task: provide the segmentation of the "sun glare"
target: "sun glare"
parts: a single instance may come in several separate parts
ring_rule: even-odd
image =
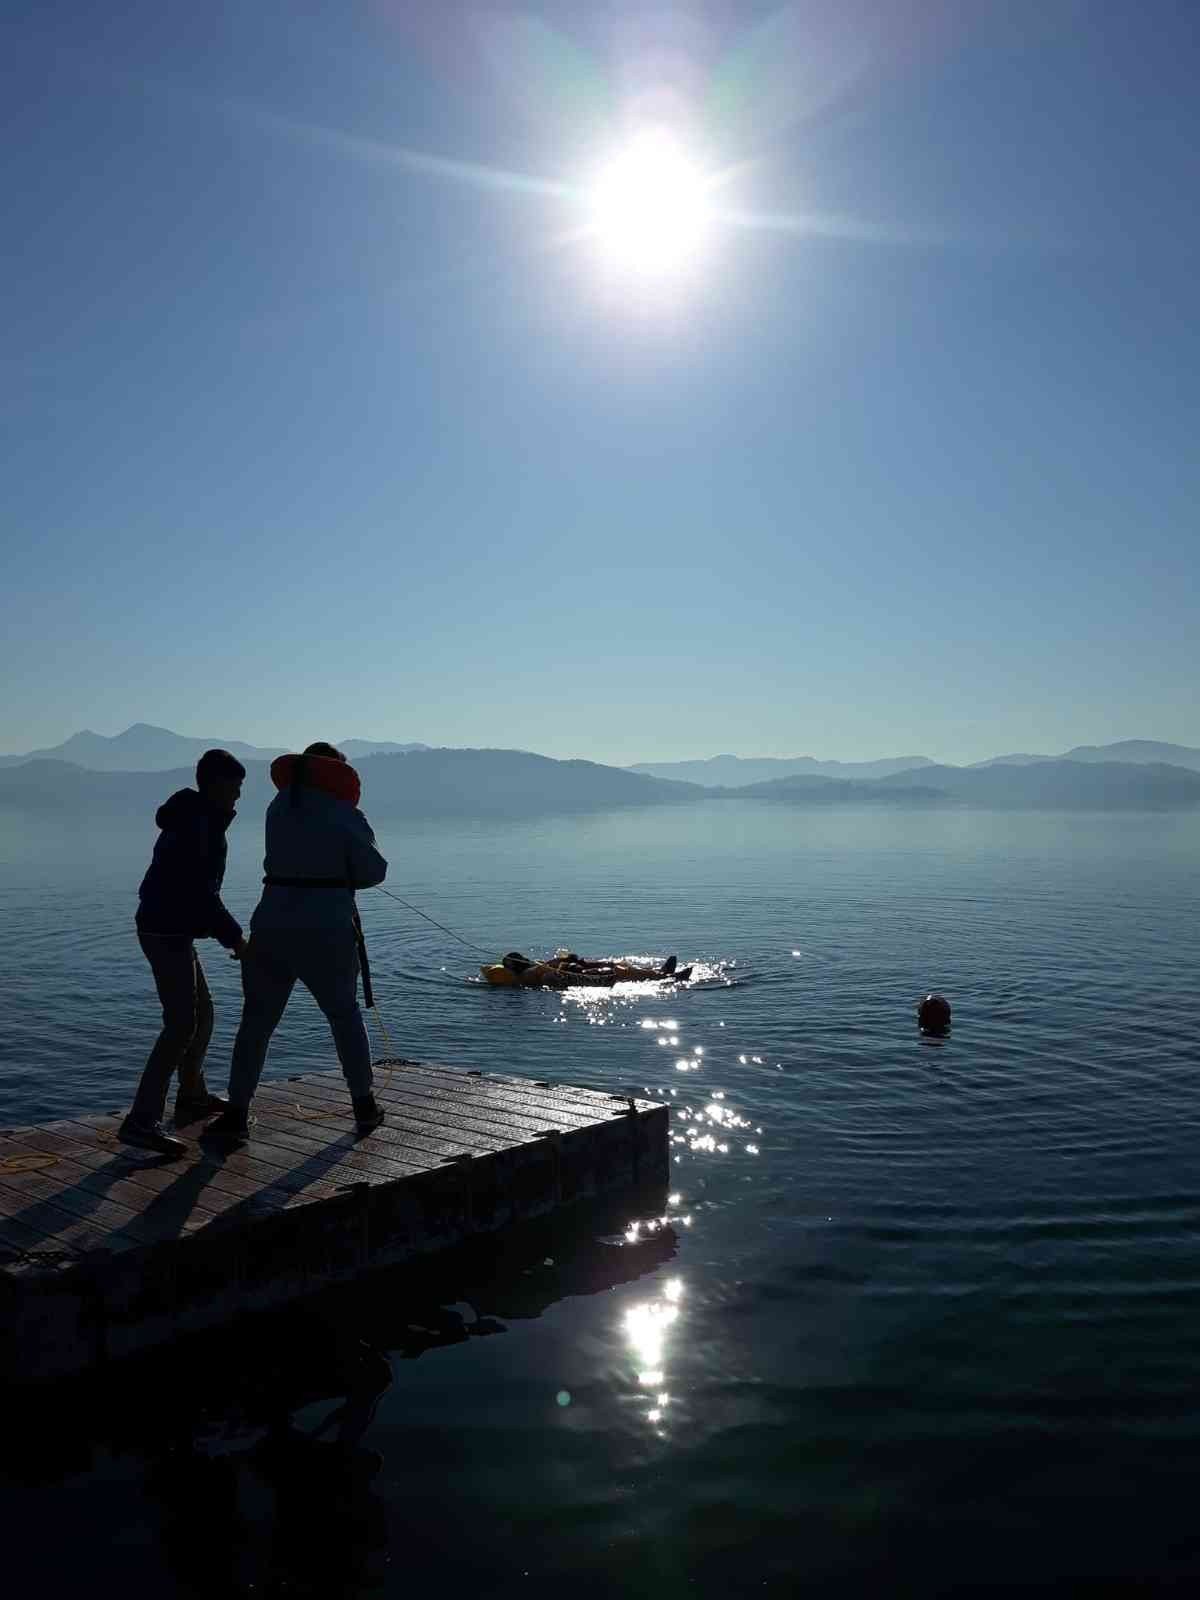
[[[601,170],[589,193],[590,230],[597,241],[604,261],[610,268],[648,279],[673,278],[694,264],[701,253],[710,229],[705,180],[679,144],[667,133],[647,132],[636,137]]]

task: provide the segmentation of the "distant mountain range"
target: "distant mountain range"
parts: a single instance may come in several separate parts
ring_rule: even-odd
[[[1025,764],[1002,763],[968,768],[932,765],[867,782],[853,782],[798,776],[721,792],[726,796],[793,804],[966,805],[984,809],[1159,810],[1200,807],[1200,773],[1169,764],[1101,762],[1047,759]]]
[[[705,787],[741,787],[801,775],[836,779],[869,780],[933,765],[932,759],[922,756],[897,757],[868,762],[821,761],[811,756],[784,758],[745,758],[723,753],[710,758],[675,762],[645,762],[632,765],[628,770],[657,778],[695,783]]]
[[[864,763],[821,761],[809,755],[790,758],[746,758],[725,754],[709,758],[674,762],[645,762],[632,765],[628,770],[665,779],[696,783],[706,787],[744,787],[800,775],[851,780],[868,780],[888,777],[901,772],[932,769],[936,764],[926,756],[896,757]],[[973,770],[995,766],[1024,766],[1065,761],[1083,763],[1168,764],[1200,772],[1200,749],[1156,741],[1130,740],[1103,746],[1080,746],[1059,755],[1015,754],[997,756],[962,769],[943,767],[939,770]]]
[[[40,761],[62,761],[97,772],[162,772],[193,766],[204,750],[217,746],[227,749],[244,762],[268,762],[284,752],[284,747],[261,747],[228,737],[198,738],[141,722],[108,737],[84,729],[58,745],[21,754],[0,755],[0,770]],[[757,758],[723,754],[708,758],[671,762],[639,762],[619,771],[711,789],[745,788],[799,775],[855,782],[889,778],[904,772],[929,771],[936,763],[924,755],[899,756],[866,762],[823,761],[808,755],[789,758]],[[940,772],[979,770],[997,766],[1018,767],[1066,761],[1080,763],[1165,764],[1200,772],[1200,748],[1147,740],[1129,740],[1103,746],[1079,746],[1059,756],[1019,753],[995,756],[966,768],[939,767]],[[345,739],[333,741],[355,762],[375,756],[430,751],[433,747],[423,743]]]
[[[1141,765],[1166,764],[1200,772],[1200,749],[1157,741],[1127,740],[1101,746],[1089,745],[1075,747],[1060,756],[1018,754],[999,756],[972,765],[977,768],[999,765],[1031,765],[1064,760],[1085,764],[1114,763]]]
[[[166,771],[194,764],[205,750],[215,747],[225,748],[243,762],[268,761],[285,752],[283,747],[259,747],[234,739],[189,737],[145,723],[138,723],[111,738],[83,729],[58,745],[20,755],[0,755],[0,768],[18,766],[41,760],[66,761],[90,770],[110,772]],[[350,739],[334,742],[353,760],[383,753],[397,753],[426,749],[426,745]]]
[[[710,788],[580,760],[560,761],[516,750],[426,749],[375,755],[363,766],[364,808],[372,818],[428,817],[512,819],[546,814],[595,812],[609,809],[733,801],[806,807],[859,806],[902,808],[953,807],[1099,810],[1200,808],[1200,772],[1169,764],[1051,760],[962,768],[929,764],[871,779],[833,778],[807,772],[740,787]],[[192,783],[191,765],[170,771],[100,772],[62,761],[38,759],[0,770],[0,810],[73,819],[122,816],[144,822],[169,792]],[[241,805],[245,814],[260,813],[274,792],[266,762],[249,760]]]
[[[597,811],[631,805],[648,806],[706,797],[706,792],[694,786],[669,783],[584,761],[557,761],[542,756],[507,750],[420,749],[402,753],[376,755],[361,770],[364,782],[363,807],[371,817],[436,817],[513,818],[541,814]],[[165,772],[98,772],[56,760],[34,760],[0,771],[0,807],[45,816],[149,816],[166,795],[195,781],[191,766]],[[240,804],[243,813],[261,812],[275,792],[266,762],[246,761],[247,775]]]

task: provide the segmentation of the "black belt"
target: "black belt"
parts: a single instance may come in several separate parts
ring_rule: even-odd
[[[354,887],[346,878],[317,878],[287,877],[268,874],[263,877],[262,882],[266,886],[297,888],[336,888],[349,890]]]

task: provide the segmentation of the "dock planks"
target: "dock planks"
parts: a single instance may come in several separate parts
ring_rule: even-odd
[[[366,1137],[356,1135],[347,1091],[339,1072],[317,1073],[265,1084],[255,1100],[256,1123],[249,1144],[226,1152],[197,1142],[203,1124],[178,1131],[190,1141],[188,1156],[171,1161],[127,1149],[116,1141],[119,1116],[86,1116],[0,1131],[0,1375],[7,1381],[52,1377],[85,1368],[328,1286],[578,1202],[637,1189],[662,1190],[668,1173],[668,1107],[598,1091],[416,1062],[378,1062],[376,1092],[388,1117]]]

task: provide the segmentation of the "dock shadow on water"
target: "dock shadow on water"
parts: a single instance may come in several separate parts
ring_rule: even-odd
[[[112,1363],[72,1380],[0,1389],[6,1421],[0,1480],[12,1591],[59,1595],[97,1584],[106,1592],[132,1576],[143,1594],[348,1596],[398,1592],[464,1570],[464,1552],[448,1474],[458,1418],[432,1431],[425,1416],[404,1414],[412,1386],[400,1380],[416,1360],[447,1360],[578,1297],[604,1295],[663,1269],[676,1255],[679,1237],[665,1215],[667,1194],[656,1187],[580,1207],[571,1215],[520,1224],[501,1236],[471,1240],[429,1261],[381,1269],[278,1310],[249,1315],[231,1328],[186,1336],[168,1347]],[[444,1484],[437,1516],[397,1499],[396,1481],[414,1471]],[[498,1469],[520,1473],[523,1460],[507,1452]],[[561,1390],[550,1397],[550,1411],[568,1406],[571,1397]],[[40,1529],[36,1542],[22,1540],[21,1530]]]

